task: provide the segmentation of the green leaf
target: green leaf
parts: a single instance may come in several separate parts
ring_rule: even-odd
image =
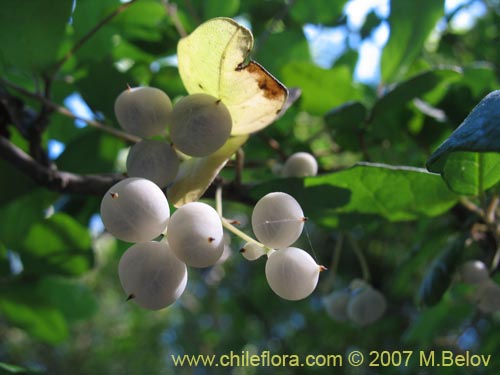
[[[359,149],[359,142],[358,135],[362,128],[363,124],[368,112],[367,108],[360,102],[356,101],[353,101],[342,104],[342,105],[331,110],[325,115],[325,123],[332,132],[336,143],[345,148],[353,150]]]
[[[289,193],[297,199],[304,209],[305,215],[321,223],[333,223],[332,216],[344,213],[369,214],[382,216],[391,221],[402,221],[418,219],[423,216],[434,216],[444,213],[457,202],[458,196],[450,192],[442,180],[438,175],[429,173],[423,169],[408,167],[398,167],[379,164],[360,163],[351,168],[329,174],[301,179],[285,179],[275,180],[255,186],[250,193],[256,200],[270,191],[281,191]]]
[[[331,25],[335,24],[342,13],[346,0],[335,1],[327,0],[310,0],[306,1],[298,1],[293,4],[290,13],[292,18],[296,21],[303,24],[308,22],[311,23],[327,25]]]
[[[121,30],[121,35],[131,39],[142,39],[156,41],[161,40],[161,31],[159,27],[161,23],[165,18],[166,14],[164,7],[161,3],[148,1],[139,1],[125,11],[116,16],[113,20],[113,25]]]
[[[0,298],[0,314],[4,316],[11,324],[21,327],[31,335],[43,341],[53,344],[60,342],[68,337],[68,329],[67,324],[61,312],[46,303],[41,296],[37,295],[32,284],[14,284],[1,289]]]
[[[381,63],[382,75],[382,81],[386,83],[393,82],[400,78],[405,74],[409,67],[421,52],[424,46],[425,41],[435,26],[437,22],[444,14],[444,0],[433,0],[411,1],[391,0],[390,6],[391,12],[389,17],[390,31],[390,36],[386,45],[383,50]]]
[[[393,111],[397,111],[402,107],[407,106],[412,99],[419,97],[441,85],[446,85],[451,83],[460,78],[462,74],[458,69],[446,68],[436,69],[420,73],[406,80],[399,83],[377,100],[372,110],[372,116],[374,122],[384,123]]]
[[[462,237],[451,238],[446,247],[441,252],[430,267],[420,286],[418,297],[419,303],[427,306],[431,306],[438,303],[451,284],[452,278],[464,249],[465,239]]]
[[[427,162],[427,167],[429,171],[441,174],[452,190],[461,194],[476,195],[500,182],[500,155],[491,152],[500,152],[500,89],[487,95],[470,113],[462,123],[438,148],[430,157]]]
[[[97,301],[91,291],[82,284],[76,281],[61,277],[53,276],[46,276],[37,285],[36,291],[38,295],[43,296],[47,303],[59,310],[69,322],[85,319],[93,315],[97,309]]]
[[[65,275],[80,275],[91,268],[93,264],[93,253],[91,247],[91,239],[88,230],[68,215],[61,213],[57,213],[49,218],[33,224],[20,240],[20,242],[15,249],[19,250],[26,273],[42,275],[51,273]]]
[[[301,107],[312,114],[323,115],[332,108],[351,100],[361,99],[362,95],[352,84],[352,77],[350,69],[346,66],[333,67],[332,69],[323,69],[311,63],[295,62],[291,62],[283,67],[282,72],[283,80],[288,87],[294,86],[299,87],[302,91]]]
[[[32,189],[30,193],[19,197],[0,208],[0,237],[7,248],[18,250],[20,244],[33,224],[43,219],[46,211],[52,202],[56,199],[57,195],[42,188]]]
[[[0,61],[18,68],[39,72],[44,71],[57,61],[59,48],[64,38],[72,7],[72,1],[64,1],[55,3],[51,0],[2,0],[0,7],[0,46]]]
[[[274,121],[286,101],[287,95],[287,89],[262,67],[254,61],[245,62],[253,46],[253,37],[250,31],[229,18],[215,18],[200,25],[188,36],[179,41],[177,50],[179,65],[179,72],[186,89],[190,94],[202,92],[220,98],[228,108],[231,114],[233,122],[232,135],[238,135],[246,134],[260,130]]]
[[[218,17],[231,17],[237,14],[240,7],[240,0],[227,0],[223,1],[217,0],[203,0],[204,14],[204,18],[207,20]]]
[[[124,142],[112,136],[96,130],[90,130],[82,133],[82,135],[66,145],[65,151],[58,157],[57,161],[58,167],[62,170],[70,171],[76,173],[111,173],[114,169],[118,152],[124,147]],[[81,162],[85,159],[85,163]]]
[[[19,366],[3,362],[0,362],[0,373],[7,372],[5,373],[12,374],[27,374],[38,373],[42,373],[42,371],[40,370],[34,370]]]
[[[241,136],[230,137],[223,147],[222,147],[214,153],[206,157],[200,158],[192,158],[182,162],[177,176],[172,186],[168,189],[167,193],[168,201],[176,207],[179,207],[187,203],[195,201],[201,197],[232,155],[247,141],[248,135],[239,135]]]

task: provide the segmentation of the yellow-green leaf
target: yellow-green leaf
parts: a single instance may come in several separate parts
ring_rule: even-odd
[[[251,32],[230,18],[215,18],[200,25],[188,36],[180,40],[177,49],[180,75],[186,89],[190,94],[203,92],[219,98],[228,108],[232,116],[233,122],[232,135],[248,134],[260,130],[274,121],[282,109],[288,95],[286,87],[282,84],[256,62],[246,60],[253,46],[253,37]]]
[[[179,172],[176,179],[173,184],[168,190],[167,195],[169,202],[177,208],[189,202],[197,201],[203,194],[220,171],[225,165],[230,157],[247,141],[249,135],[239,135],[241,136],[230,137],[223,147],[214,153],[206,157],[200,158],[193,158],[186,160],[181,164]]]

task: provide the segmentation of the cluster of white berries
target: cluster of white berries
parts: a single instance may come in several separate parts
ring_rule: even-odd
[[[128,297],[142,307],[154,310],[169,306],[181,296],[185,289],[188,277],[187,267],[203,268],[215,265],[221,258],[225,246],[223,226],[223,217],[210,205],[199,202],[192,202],[179,207],[171,216],[169,205],[163,189],[176,179],[180,162],[178,152],[193,157],[206,157],[221,148],[231,134],[232,120],[229,112],[221,101],[209,95],[197,94],[186,96],[172,106],[170,98],[159,89],[143,87],[127,90],[118,96],[115,105],[115,113],[119,123],[127,132],[144,138],[169,135],[172,146],[167,141],[144,139],[132,147],[127,158],[127,172],[129,177],[112,186],[105,194],[101,203],[101,216],[106,230],[118,239],[135,244],[126,250],[119,262],[119,280]],[[306,251],[290,246],[300,237],[306,219],[298,202],[286,193],[270,193],[259,200],[254,209],[252,217],[252,225],[256,238],[244,247],[243,256],[255,259],[264,254],[268,255],[265,272],[270,287],[278,295],[289,300],[303,299],[313,292],[318,282],[319,274],[322,269]],[[300,162],[297,168],[303,173]]]
[[[348,288],[334,291],[323,300],[328,315],[334,320],[340,322],[350,321],[360,326],[365,326],[373,323],[382,317],[387,307],[387,303],[383,294],[364,281],[357,279],[353,280]]]
[[[500,311],[500,287],[496,282],[491,279],[487,266],[481,260],[469,260],[462,264],[459,270],[458,277],[460,282],[476,286],[477,288],[475,292],[474,301],[480,311],[487,313],[492,313]]]

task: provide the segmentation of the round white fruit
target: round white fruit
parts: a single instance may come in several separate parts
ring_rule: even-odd
[[[128,297],[140,306],[147,309],[154,310],[160,309],[168,306],[175,302],[182,294],[187,284],[187,272],[186,265],[175,256],[168,247],[168,244],[164,242],[143,242],[132,246],[124,253],[119,262],[119,278],[122,286]]]
[[[268,258],[266,262],[265,271],[267,281],[272,290],[280,297],[289,300],[300,300],[306,298],[313,292],[317,285],[321,268],[308,253],[301,249],[294,247],[290,247],[273,252]]]
[[[266,195],[259,200],[255,206],[252,215],[252,225],[253,231],[258,240],[266,246],[276,249],[280,249],[288,247],[298,239],[302,232],[305,218],[302,209],[297,201],[291,196],[282,192],[274,192]]]
[[[372,323],[379,319],[385,312],[387,305],[386,300],[383,294],[369,286],[364,288],[363,288],[356,293],[350,298],[347,308],[347,312],[349,319],[359,326],[364,326]]]
[[[175,211],[169,221],[167,231],[167,238],[171,248],[178,258],[184,262],[189,266],[201,268],[214,265],[219,259],[223,253],[224,247],[223,229],[221,219],[215,210],[207,204],[199,202],[192,202],[186,204]]]
[[[479,310],[485,313],[492,313],[496,312],[500,310],[500,286],[490,279],[488,279],[479,285],[477,292],[477,306]]]
[[[264,255],[265,253],[264,249],[260,246],[256,244],[251,242],[247,242],[241,249],[240,252],[246,259],[252,261],[257,259]]]
[[[143,242],[151,240],[162,234],[166,227],[170,214],[170,210],[166,197],[160,188],[154,182],[141,178],[128,178],[119,182],[110,188],[105,194],[101,202],[100,211],[103,223],[108,232],[121,240],[129,242]]]
[[[142,137],[148,137],[164,134],[170,121],[170,117],[172,110],[172,104],[170,99],[166,93],[159,89],[151,87],[137,87],[128,89],[121,93],[117,98],[115,102],[114,109],[116,117],[121,127],[129,133]]]
[[[155,140],[142,140],[131,147],[126,162],[127,172],[130,177],[140,177],[148,179],[152,181],[162,188],[166,186],[175,179],[179,169],[179,159],[176,153],[168,143]]]
[[[297,152],[288,157],[283,167],[282,172],[282,177],[301,177],[316,176],[318,171],[318,165],[316,160],[314,156],[306,152]]]
[[[223,146],[230,135],[232,127],[232,119],[229,111],[225,105],[218,99],[208,94],[199,93],[184,97],[178,102],[175,105],[172,112],[172,119],[170,129],[170,137],[175,147],[180,151],[190,156],[199,157],[207,156],[213,153]]]
[[[339,322],[343,322],[348,320],[347,308],[351,295],[350,290],[338,290],[333,292],[329,295],[323,299],[327,314],[334,320]]]
[[[479,284],[489,279],[490,278],[488,269],[485,264],[481,261],[477,260],[472,260],[464,262],[460,269],[460,277],[463,282],[469,284]]]

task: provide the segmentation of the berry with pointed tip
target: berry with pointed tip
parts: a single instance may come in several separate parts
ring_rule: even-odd
[[[182,295],[187,283],[187,272],[186,265],[177,258],[170,250],[167,243],[163,242],[142,242],[134,245],[127,249],[120,259],[118,270],[119,277],[122,287],[132,301],[144,308],[152,310],[156,310],[164,308],[175,302]]]
[[[166,227],[170,214],[170,210],[167,199],[162,191],[156,184],[149,180],[141,178],[127,178],[112,186],[105,194],[101,202],[100,211],[103,223],[108,232],[121,240],[129,242],[143,242],[151,240],[162,234]]]
[[[282,171],[282,177],[301,177],[316,176],[318,171],[318,165],[316,160],[314,156],[309,153],[305,152],[298,152],[289,156],[285,162]]]
[[[317,264],[311,256],[303,250],[295,247],[289,247],[274,252],[269,256],[266,262],[265,271],[267,281],[272,290],[279,296],[284,299],[293,301],[303,299],[307,297],[313,292],[317,285],[320,272],[323,268]]]
[[[189,266],[200,268],[208,267],[214,265],[219,259],[223,253],[224,248],[223,229],[221,219],[215,210],[207,204],[199,202],[192,202],[184,205],[177,209],[172,215],[168,223],[167,233],[167,237],[170,247],[178,258],[184,262]]]
[[[175,179],[179,169],[179,159],[176,153],[168,143],[155,140],[142,140],[131,147],[126,162],[127,172],[130,177],[139,177],[148,179],[152,181],[162,188],[166,186]]]
[[[129,133],[142,137],[149,137],[164,134],[170,121],[170,117],[172,110],[172,104],[168,95],[161,90],[153,87],[138,87],[134,88],[130,88],[124,91],[117,97],[114,107],[115,115],[121,127]]]
[[[255,206],[252,215],[252,227],[255,235],[259,241],[268,247],[276,249],[282,249],[291,245],[298,239],[302,232],[305,219],[302,209],[298,202],[291,195],[281,192],[274,192],[266,195],[259,200]]]
[[[252,261],[257,259],[264,255],[265,253],[264,249],[260,246],[256,244],[251,242],[247,242],[241,249],[240,252],[247,260]]]
[[[176,103],[172,111],[172,119],[170,129],[170,136],[173,143],[178,150],[190,156],[197,157],[202,157],[210,155],[222,147],[230,135],[232,127],[232,119],[229,111],[225,105],[218,99],[210,95],[202,93],[197,93],[185,97]]]

